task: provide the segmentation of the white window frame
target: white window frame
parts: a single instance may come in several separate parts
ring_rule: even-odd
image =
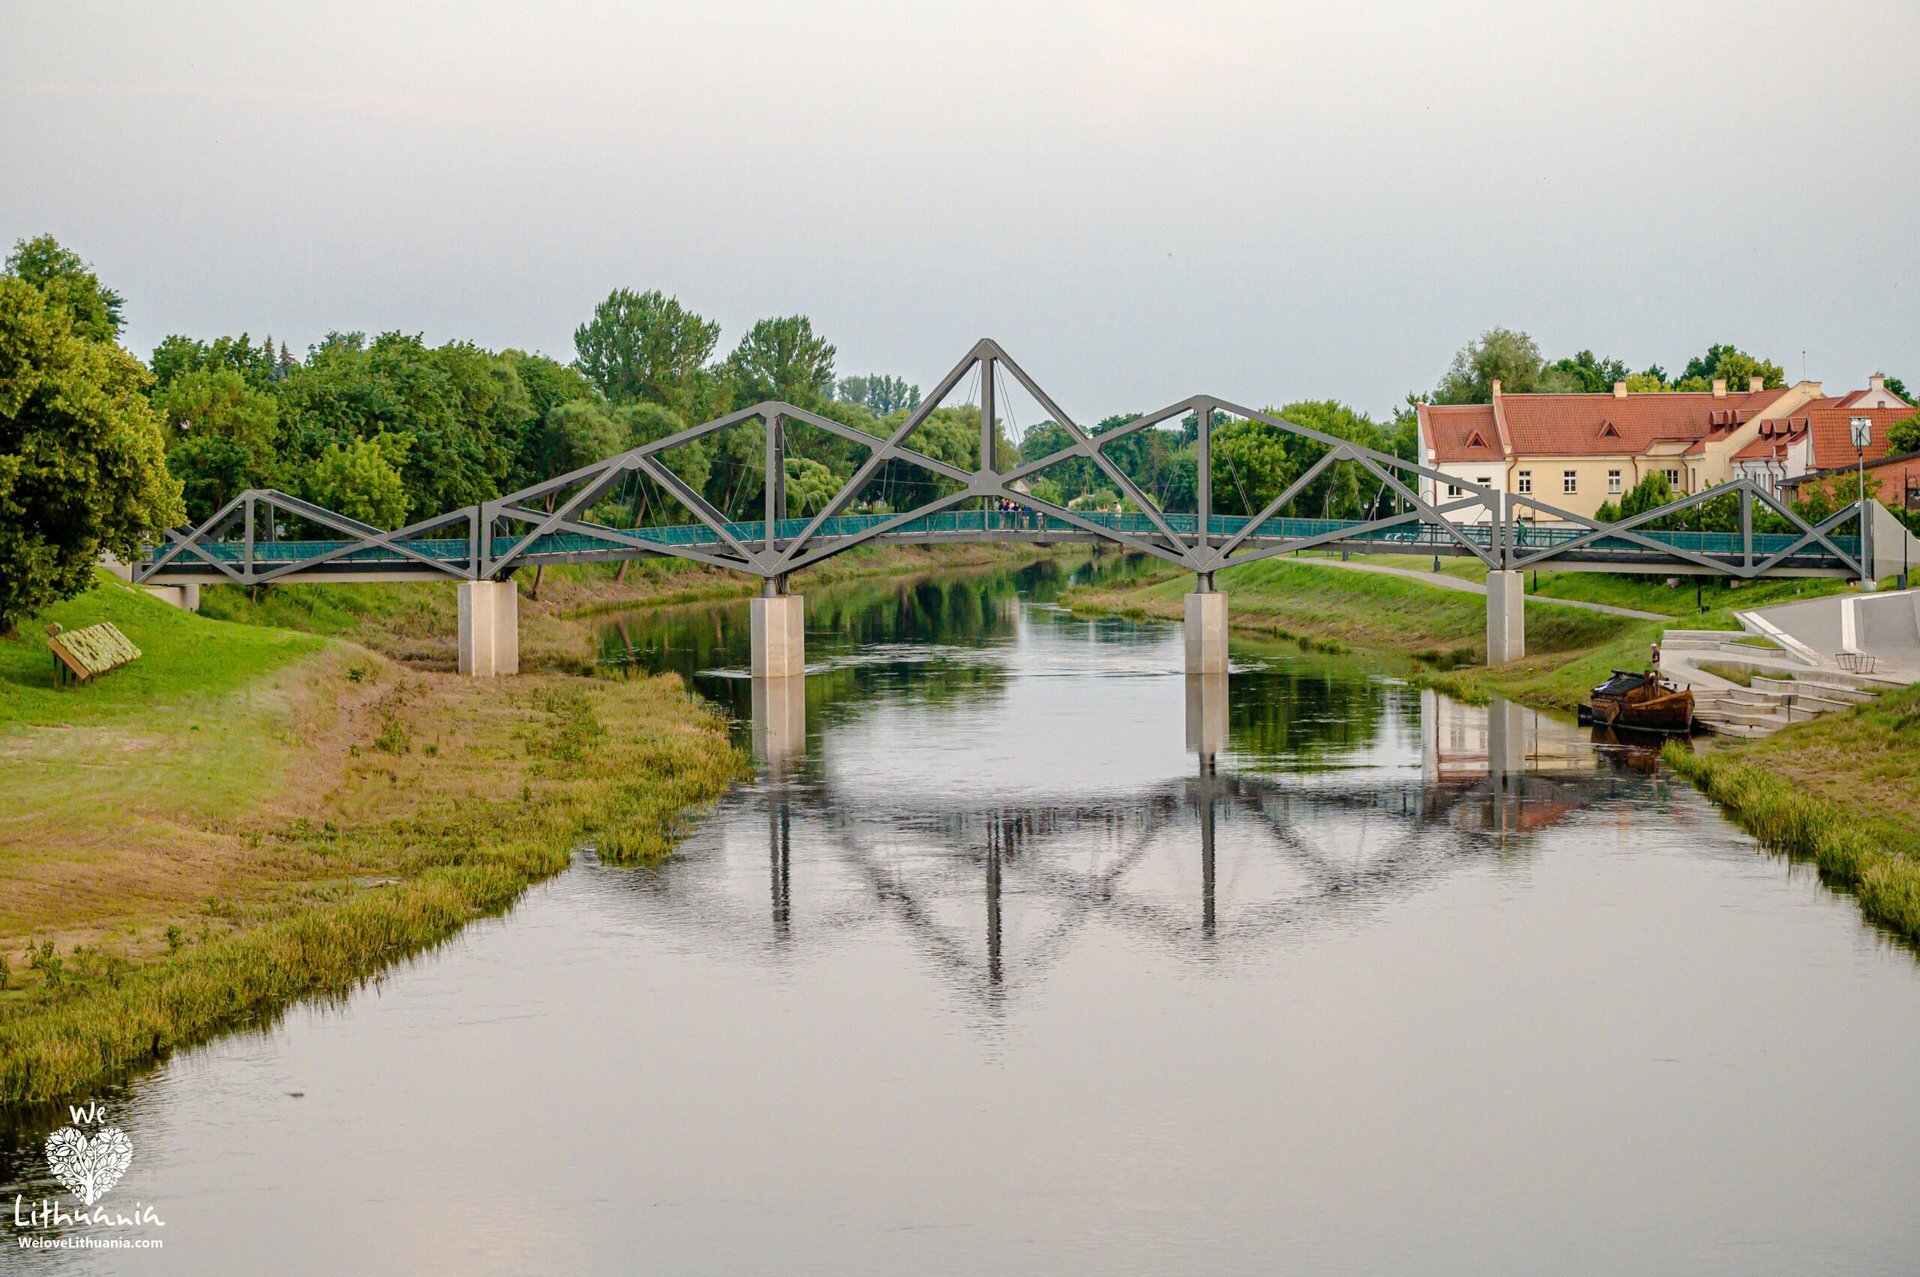
[[[1563,470],[1563,482],[1562,495],[1577,495],[1577,470]]]
[[[1516,489],[1519,494],[1531,495],[1533,491],[1533,476],[1531,470],[1519,470],[1517,474]]]
[[[1618,469],[1609,469],[1608,474],[1608,495],[1620,494],[1622,490],[1622,471]]]

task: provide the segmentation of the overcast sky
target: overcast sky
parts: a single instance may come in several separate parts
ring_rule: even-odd
[[[128,297],[128,344],[145,355],[164,334],[270,333],[301,350],[330,329],[401,330],[572,357],[571,331],[612,287],[662,288],[723,325],[722,352],[758,317],[804,311],[840,349],[840,373],[888,371],[930,384],[981,334],[996,337],[1078,417],[1156,406],[1202,390],[1255,404],[1335,396],[1377,413],[1436,381],[1456,347],[1496,323],[1530,330],[1551,356],[1585,347],[1673,370],[1712,341],[1730,341],[1840,388],[1883,366],[1920,389],[1920,3],[1878,3],[1175,3],[796,3],[126,4],[0,2],[0,237],[54,232]]]

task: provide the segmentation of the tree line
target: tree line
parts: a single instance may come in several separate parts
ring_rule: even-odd
[[[332,332],[299,356],[269,336],[166,337],[144,364],[120,345],[124,303],[78,255],[46,235],[16,244],[0,277],[0,630],[82,587],[102,551],[130,558],[172,526],[203,521],[246,488],[277,488],[383,529],[491,499],[766,400],[783,400],[876,439],[890,434],[922,405],[920,387],[892,374],[836,375],[837,350],[803,314],[759,320],[723,355],[720,325],[660,291],[613,290],[575,331],[573,360],[458,341],[431,346],[419,334]],[[1527,334],[1496,328],[1460,349],[1437,385],[1382,421],[1338,400],[1298,400],[1267,411],[1327,435],[1409,460],[1416,456],[1415,405],[1484,400],[1496,378],[1509,390],[1693,389],[1752,376],[1780,385],[1780,365],[1716,344],[1670,379],[1656,366],[1639,373],[1587,351],[1549,362]],[[1321,459],[1327,445],[1217,412],[1212,422],[1212,508],[1225,515],[1262,510]],[[660,453],[660,460],[705,503],[733,518],[757,518],[766,489],[764,421],[755,418]],[[1115,438],[1104,455],[1146,497],[1169,512],[1197,508],[1197,421],[1192,416]],[[869,453],[858,440],[793,420],[786,423],[785,500],[796,517],[822,511]],[[1391,488],[1353,461],[1327,466],[1290,501],[1286,514],[1346,520],[1398,510]],[[1076,455],[1041,470],[1029,482],[1036,501],[1083,510],[1131,509],[1125,490],[1092,459]],[[849,511],[902,511],[960,491],[956,482],[895,459],[876,469]],[[963,404],[931,409],[907,444],[967,472],[979,468],[979,408]],[[589,518],[626,528],[693,520],[683,504],[637,472],[590,511]],[[1062,424],[1043,420],[1017,432],[1006,419],[993,423],[993,463],[1000,469],[1056,454],[1074,441]],[[1126,412],[1099,421],[1096,433],[1136,419]]]

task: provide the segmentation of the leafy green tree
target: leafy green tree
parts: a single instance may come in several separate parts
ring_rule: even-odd
[[[1432,395],[1432,402],[1439,404],[1485,403],[1491,400],[1491,382],[1501,380],[1504,393],[1525,393],[1537,389],[1545,362],[1534,339],[1522,332],[1495,326],[1457,352],[1447,372]]]
[[[789,514],[794,517],[807,516],[818,512],[839,491],[843,481],[824,465],[807,458],[788,457],[786,461],[787,481],[786,490]]]
[[[144,393],[149,376],[137,359],[110,341],[91,338],[76,330],[71,281],[56,277],[46,289],[12,274],[0,277],[0,632],[7,632],[50,603],[77,595],[89,585],[92,567],[108,550],[130,562],[146,542],[184,517],[179,485],[166,471],[161,423]],[[101,332],[96,316],[83,331]]]
[[[1620,517],[1630,518],[1671,502],[1675,499],[1671,488],[1664,474],[1656,471],[1645,476],[1623,498],[1620,504]]]
[[[179,373],[151,399],[166,428],[169,470],[181,481],[189,520],[198,524],[239,493],[249,488],[275,486],[279,475],[277,402],[271,394],[252,388],[239,372],[224,367]]]
[[[244,333],[237,337],[218,337],[211,344],[180,335],[170,335],[157,346],[150,361],[156,391],[168,389],[176,377],[192,372],[228,370],[237,373],[252,389],[265,390],[284,373],[269,340],[256,347],[251,344],[248,335]]]
[[[1888,447],[1891,454],[1899,454],[1920,451],[1920,411],[1894,423],[1888,429]]]
[[[1902,379],[1896,376],[1882,372],[1877,374],[1883,377],[1886,388],[1896,396],[1909,404],[1913,402]]]
[[[1262,423],[1236,419],[1214,428],[1211,437],[1213,510],[1223,514],[1256,514],[1283,491],[1299,472],[1288,449],[1286,433]]]
[[[615,404],[642,400],[663,405],[691,419],[700,411],[711,392],[704,370],[717,344],[721,329],[656,289],[642,294],[618,288],[596,306],[591,320],[576,329],[574,337],[578,368]]]
[[[1591,350],[1581,350],[1576,355],[1560,359],[1549,365],[1546,371],[1557,374],[1567,383],[1567,389],[1575,392],[1598,393],[1611,391],[1614,384],[1629,377],[1626,366],[1622,360],[1597,357]]]
[[[742,407],[768,400],[782,400],[806,408],[817,408],[828,402],[834,382],[833,371],[836,348],[814,333],[809,317],[798,315],[761,320],[753,326],[729,357],[728,366],[733,377],[736,407]]]
[[[6,262],[6,274],[36,288],[48,304],[68,311],[73,335],[83,340],[109,342],[117,340],[122,327],[123,299],[119,293],[104,286],[87,263],[72,251],[61,246],[50,234],[18,241]]]
[[[1729,389],[1744,392],[1752,376],[1761,376],[1763,387],[1771,389],[1785,386],[1784,371],[1779,364],[1756,358],[1728,344],[1713,344],[1705,354],[1691,359],[1674,383],[1677,390],[1699,392],[1711,390],[1714,379],[1724,379]]]
[[[471,505],[496,496],[525,448],[525,433],[534,421],[531,401],[511,362],[464,342],[428,349],[420,337],[388,332],[369,342],[359,333],[333,334],[313,349],[307,361],[276,386],[291,469],[316,461],[330,446],[392,434],[410,437],[403,470],[410,510],[432,513]]]
[[[576,399],[552,408],[537,427],[537,468],[547,477],[555,477],[587,466],[626,450],[626,432],[602,401],[596,397]]]
[[[406,435],[380,434],[370,438],[329,445],[304,478],[305,499],[341,514],[388,530],[404,524],[410,504],[402,469],[414,441]]]

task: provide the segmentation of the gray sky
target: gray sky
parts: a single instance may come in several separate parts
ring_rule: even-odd
[[[781,3],[133,4],[0,3],[0,237],[53,231],[128,297],[129,344],[144,354],[166,333],[270,332],[301,350],[329,329],[403,330],[571,357],[571,330],[613,286],[660,287],[723,324],[723,351],[758,317],[802,311],[840,348],[840,372],[889,371],[929,384],[982,335],[996,336],[1078,418],[1156,406],[1202,389],[1256,404],[1330,395],[1375,412],[1436,381],[1456,347],[1494,323],[1528,329],[1551,356],[1585,347],[1673,370],[1712,341],[1730,341],[1842,388],[1883,366],[1919,388],[1920,5],[1913,3],[1168,3]]]

